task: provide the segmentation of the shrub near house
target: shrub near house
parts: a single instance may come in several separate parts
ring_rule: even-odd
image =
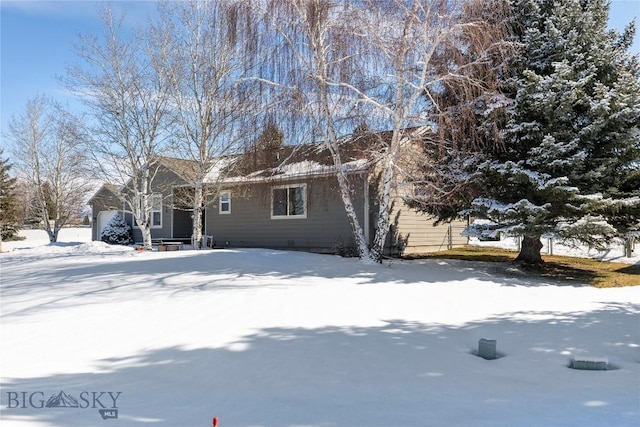
[[[131,228],[125,221],[120,214],[115,214],[105,228],[101,231],[101,240],[106,243],[113,244],[127,245],[133,242]]]

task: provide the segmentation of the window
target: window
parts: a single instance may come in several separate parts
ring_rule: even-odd
[[[151,222],[150,226],[153,228],[162,228],[162,204],[163,198],[162,194],[154,194],[149,197],[151,197],[151,209],[150,216]],[[134,227],[138,229],[137,223],[134,218]],[[136,202],[139,206],[139,198],[136,198]]]
[[[273,219],[286,218],[306,218],[306,184],[297,184],[288,186],[274,187],[272,190],[272,207],[271,218]]]
[[[219,198],[219,214],[230,214],[231,212],[231,208],[230,193],[228,192],[221,192]]]
[[[151,218],[151,227],[162,227],[162,200],[163,198],[161,194],[152,194]]]

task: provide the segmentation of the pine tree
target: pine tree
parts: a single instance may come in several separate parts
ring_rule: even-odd
[[[506,124],[496,123],[502,129],[505,149],[487,153],[488,159],[479,166],[481,197],[476,197],[467,212],[470,216],[491,220],[490,225],[472,225],[472,231],[485,235],[499,232],[524,237],[522,248],[517,260],[529,263],[540,263],[541,236],[546,234],[599,247],[612,238],[621,236],[638,226],[640,219],[640,188],[637,184],[640,161],[640,68],[637,57],[628,53],[635,27],[631,23],[623,34],[607,29],[609,6],[607,0],[513,0],[512,4],[513,18],[513,38],[520,48],[509,64],[509,70],[503,79],[503,90],[516,102],[508,112]]]
[[[17,199],[15,187],[16,181],[16,177],[10,177],[9,172],[12,167],[8,160],[3,158],[3,151],[0,147],[0,242],[3,241],[15,239],[19,228],[19,202]]]
[[[132,241],[132,235],[131,228],[122,217],[120,214],[115,214],[104,229],[101,232],[101,240],[109,244],[129,245]]]
[[[276,167],[279,163],[278,152],[284,145],[284,134],[278,125],[273,122],[268,122],[265,127],[264,130],[252,144],[248,153],[252,161],[252,171]]]

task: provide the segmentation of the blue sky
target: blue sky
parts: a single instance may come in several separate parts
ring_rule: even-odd
[[[78,61],[73,46],[78,41],[78,34],[100,34],[103,28],[97,10],[105,3],[100,1],[52,0],[17,0],[0,0],[0,113],[2,134],[7,133],[10,116],[20,114],[27,100],[43,93],[74,109],[79,103],[65,91],[56,77],[64,74],[67,66]],[[155,2],[140,0],[134,1],[112,0],[113,7],[116,12],[122,11],[126,14],[125,22],[133,26],[138,23],[144,23],[149,15],[155,13]],[[6,146],[2,135],[0,146]]]
[[[102,27],[96,10],[102,2],[87,1],[43,0],[39,1],[23,0],[19,1],[7,0],[0,0],[1,41],[0,54],[0,113],[2,134],[8,131],[7,124],[11,116],[19,113],[28,100],[40,94],[45,94],[73,107],[75,101],[65,93],[55,76],[65,74],[65,66],[76,61],[73,44],[77,42],[79,33],[99,33]],[[635,17],[640,21],[640,0],[612,0],[610,26],[621,29]],[[125,11],[127,22],[132,25],[143,21],[155,11],[155,2],[141,0],[135,1],[113,0],[114,9]],[[640,35],[636,34],[633,51],[640,52]],[[640,25],[637,21],[638,30],[640,34]],[[4,146],[4,137],[2,142],[0,146]]]

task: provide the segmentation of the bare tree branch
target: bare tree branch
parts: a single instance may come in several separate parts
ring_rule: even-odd
[[[56,242],[59,230],[82,210],[89,188],[89,182],[84,174],[87,158],[84,146],[86,136],[82,132],[79,120],[51,99],[43,95],[27,101],[22,115],[12,117],[9,126],[9,138],[13,146],[13,155],[16,160],[16,167],[33,198],[29,205],[39,227],[46,231],[51,242]]]
[[[101,11],[105,32],[100,36],[82,36],[76,47],[78,57],[82,60],[82,64],[69,68],[63,82],[72,92],[76,93],[89,108],[93,119],[90,123],[92,139],[90,151],[101,174],[123,188],[123,194],[141,231],[145,247],[151,250],[152,199],[151,186],[159,165],[158,158],[166,149],[169,122],[168,107],[168,82],[161,71],[167,54],[167,46],[151,45],[145,31],[135,31],[128,33],[123,24],[123,17],[116,18],[108,7]]]

